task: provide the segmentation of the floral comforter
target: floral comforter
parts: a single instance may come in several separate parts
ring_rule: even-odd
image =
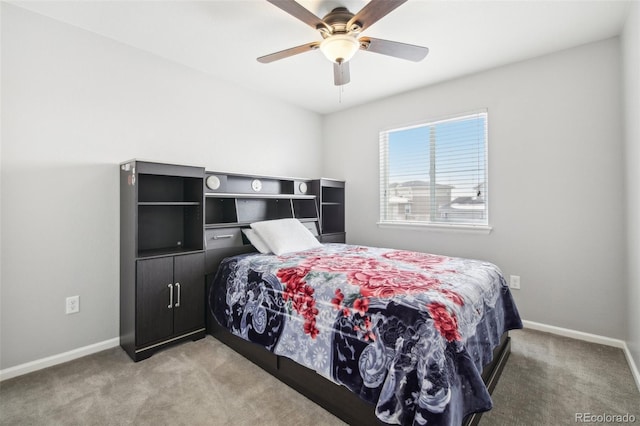
[[[210,294],[210,306],[217,321],[235,335],[259,344],[278,355],[287,357],[315,371],[331,381],[345,386],[365,400],[375,405],[376,417],[389,424],[439,425],[460,425],[467,414],[491,409],[492,403],[481,377],[482,367],[492,360],[492,352],[504,331],[523,327],[517,309],[500,270],[494,264],[473,260],[405,251],[339,244],[326,244],[321,248],[279,256],[254,253],[228,258],[221,264]]]

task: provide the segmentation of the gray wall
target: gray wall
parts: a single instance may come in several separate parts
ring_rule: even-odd
[[[629,333],[628,344],[636,365],[640,369],[640,3],[636,2],[632,5],[622,38],[623,44],[623,63],[625,103],[626,182],[627,216],[628,277],[629,281],[628,313]]]
[[[329,115],[324,126],[324,173],[347,181],[347,238],[350,243],[403,248],[494,261],[507,274],[521,275],[522,290],[513,292],[524,319],[614,338],[626,339],[628,321],[625,248],[623,148],[619,40],[614,38],[480,73]],[[489,111],[489,156],[490,222],[494,229],[489,235],[440,231],[378,228],[378,135],[379,129],[484,108]]]
[[[158,57],[2,2],[2,184],[1,338],[0,365],[2,369],[118,337],[119,264],[118,163],[133,158],[198,165],[217,170],[300,176],[319,176],[322,121],[319,115],[255,94]],[[64,315],[65,296],[80,295],[81,313],[74,315]]]

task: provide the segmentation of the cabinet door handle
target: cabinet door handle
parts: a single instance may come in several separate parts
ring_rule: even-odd
[[[225,239],[232,238],[235,236],[232,234],[226,234],[224,235],[214,235],[213,238],[214,240],[221,239]]]
[[[170,299],[168,307],[170,309],[172,309],[173,305],[173,286],[172,284],[168,284],[168,286],[170,290]]]
[[[180,306],[181,290],[180,283],[176,283],[175,285],[177,289],[177,300],[174,306],[176,308]]]

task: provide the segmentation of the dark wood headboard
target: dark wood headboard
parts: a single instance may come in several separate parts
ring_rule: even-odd
[[[220,172],[206,172],[205,181],[205,239],[206,261],[205,270],[207,275],[215,274],[222,259],[234,255],[256,251],[241,231],[253,222],[286,218],[298,218],[316,237],[320,236],[318,205],[316,194],[312,193],[312,180],[300,178],[286,178],[224,173]]]

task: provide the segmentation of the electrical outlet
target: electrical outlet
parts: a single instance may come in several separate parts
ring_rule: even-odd
[[[75,296],[67,297],[66,300],[66,314],[69,314],[78,313],[80,309],[79,302],[79,296]]]
[[[520,289],[520,276],[514,275],[510,275],[510,288],[515,289]]]

